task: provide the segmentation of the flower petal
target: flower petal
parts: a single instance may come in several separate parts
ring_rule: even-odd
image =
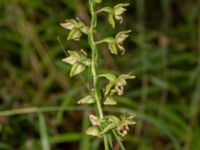
[[[86,66],[83,64],[79,63],[75,63],[72,67],[70,74],[70,77],[74,76],[80,73],[85,70]]]
[[[95,102],[94,98],[90,95],[87,96],[81,99],[76,103],[80,104],[91,104]]]

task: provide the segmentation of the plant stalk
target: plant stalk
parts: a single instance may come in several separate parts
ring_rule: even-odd
[[[96,14],[94,10],[95,6],[95,2],[93,0],[89,0],[89,4],[91,16],[91,23],[90,28],[88,34],[88,39],[90,47],[92,51],[92,61],[91,68],[93,80],[94,93],[97,109],[99,116],[102,120],[104,117],[104,116],[101,105],[100,98],[100,92],[98,86],[98,80],[96,70],[98,54],[96,43],[94,41],[94,29],[96,26]],[[105,134],[103,135],[104,141],[104,146],[105,150],[109,150],[108,140]]]
[[[97,49],[96,45],[94,41],[94,34],[93,36],[94,29],[96,26],[96,15],[94,11],[94,6],[95,6],[94,2],[90,0],[89,2],[91,15],[91,23],[88,35],[88,39],[90,47],[92,51],[92,59],[91,68],[93,80],[94,94],[96,102],[97,108],[98,114],[99,112],[99,116],[102,120],[104,116],[103,113],[100,101],[100,96],[98,86],[97,84],[98,82],[96,70],[97,62],[98,52],[97,54]]]

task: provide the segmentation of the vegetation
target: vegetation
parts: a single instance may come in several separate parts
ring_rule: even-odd
[[[199,43],[200,27],[199,8],[197,0],[171,0],[127,0],[129,6],[123,16],[124,20],[122,24],[113,24],[110,18],[109,23],[106,12],[98,14],[98,24],[95,33],[98,44],[99,56],[97,71],[102,74],[111,73],[115,75],[131,72],[137,77],[133,80],[129,80],[123,97],[116,94],[112,97],[117,102],[117,106],[102,107],[105,114],[119,116],[123,114],[135,116],[136,125],[132,126],[128,134],[122,139],[126,149],[157,150],[200,150],[200,119],[200,48]],[[83,31],[80,41],[66,41],[69,32],[58,25],[67,18],[74,18],[74,13],[86,26],[90,27],[90,13],[87,0],[59,0],[55,1],[39,0],[30,1],[26,0],[0,0],[0,34],[1,48],[0,55],[1,59],[0,70],[0,149],[5,150],[34,150],[65,149],[94,150],[104,149],[101,138],[93,138],[82,132],[91,126],[88,118],[89,114],[95,114],[92,105],[78,105],[77,101],[88,95],[88,89],[91,89],[93,81],[90,77],[90,71],[87,66],[81,76],[77,75],[71,79],[68,74],[71,69],[71,65],[67,65],[61,61],[66,50],[74,50],[85,49],[81,53],[84,57],[86,52],[91,59],[87,36]],[[117,50],[118,55],[111,54],[108,49],[108,42],[100,40],[106,37],[115,37],[116,33],[130,28],[132,32],[124,45],[127,51],[123,56]],[[106,6],[112,7],[120,3],[126,3],[122,0],[110,1],[105,0],[96,6],[97,11]],[[107,79],[101,78],[100,88],[107,84]],[[120,149],[120,144],[115,141],[112,149]],[[85,66],[91,64],[89,59]],[[113,54],[117,53],[109,49]]]

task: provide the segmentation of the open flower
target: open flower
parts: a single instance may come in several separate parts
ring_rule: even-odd
[[[123,21],[122,14],[127,10],[123,7],[126,7],[130,5],[127,3],[119,3],[121,4],[117,4],[113,9],[115,19],[119,21],[121,24]]]
[[[122,46],[124,42],[129,35],[129,34],[131,31],[132,30],[128,30],[126,31],[122,31],[116,34],[115,38],[109,37],[95,43],[98,43],[96,44],[105,43],[103,42],[108,43],[108,48],[112,54],[113,54],[117,55],[119,50],[120,51],[121,51],[122,56],[125,52],[125,48]]]
[[[115,42],[117,47],[121,52],[123,55],[125,52],[125,48],[121,45],[123,45],[123,43],[129,35],[129,34],[131,31],[132,30],[128,30],[126,31],[122,31],[118,33],[115,37]]]
[[[92,116],[94,120],[92,124],[93,126],[89,128],[88,128],[90,132],[87,132],[87,134],[95,136],[102,136],[104,134],[114,130],[122,137],[123,137],[127,134],[130,129],[129,126],[134,125],[136,123],[134,119],[134,116],[126,116],[124,115],[120,117],[112,116],[114,115],[111,115],[107,116],[99,122],[102,122],[99,124],[100,123],[96,121],[98,117]],[[103,129],[99,130],[100,128],[101,123],[105,123],[103,124],[106,125]],[[91,120],[91,115],[90,117],[90,122]]]
[[[63,61],[73,66],[72,67],[70,74],[70,78],[71,77],[80,73],[86,69],[86,67],[90,65],[91,64],[91,60],[88,58],[87,57],[85,53],[85,51],[84,53],[82,49],[81,52],[71,51],[69,49],[68,54],[69,52],[69,57],[63,59]]]
[[[128,116],[130,117],[125,116],[121,116],[121,120],[118,126],[117,127],[117,131],[120,136],[125,137],[123,136],[127,135],[128,131],[130,130],[129,126],[132,125],[134,125],[136,122],[133,120],[134,116]]]
[[[114,8],[106,9],[103,10],[107,10],[109,12],[108,16],[108,20],[110,24],[111,24],[114,29],[115,27],[115,22],[114,18],[118,21],[120,22],[118,23],[122,23],[123,21],[123,19],[122,14],[127,10],[123,7],[126,7],[130,5],[127,3],[119,3],[121,4],[116,4],[118,5],[114,6]]]
[[[125,81],[129,79],[133,79],[136,77],[133,75],[127,74],[123,74],[118,77],[114,76],[116,75],[110,74],[102,74],[97,77],[103,77],[109,80],[109,81],[105,88],[104,95],[106,97],[113,95],[115,93],[119,94],[117,95],[122,95],[124,92],[124,88],[127,84],[127,81]]]
[[[124,74],[119,76],[117,81],[115,85],[115,88],[113,92],[117,92],[119,96],[120,95],[123,95],[124,91],[124,87],[127,85],[127,81],[126,80],[130,79],[134,79],[135,77],[135,76]]]
[[[79,40],[82,35],[82,33],[87,34],[88,30],[88,28],[83,22],[79,21],[77,23],[77,21],[73,19],[69,19],[64,21],[66,22],[64,23],[59,24],[64,28],[70,30],[70,32],[67,38],[67,40],[77,40],[75,41]]]
[[[109,7],[105,7],[97,11],[97,13],[103,12],[107,12],[108,14],[108,21],[114,29],[115,27],[115,20],[119,21],[119,23],[122,23],[123,21],[122,14],[126,11],[125,7],[129,6],[129,3],[122,3],[115,5],[113,8]]]

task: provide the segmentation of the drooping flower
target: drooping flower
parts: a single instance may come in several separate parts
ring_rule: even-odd
[[[102,42],[108,43],[108,48],[112,54],[113,54],[117,55],[119,50],[120,51],[121,51],[122,56],[125,52],[125,47],[124,49],[123,44],[126,39],[129,35],[129,34],[131,31],[132,30],[128,30],[126,31],[122,31],[116,34],[115,38],[109,37],[97,42],[97,44],[104,43]]]
[[[125,48],[122,46],[124,42],[129,35],[129,34],[131,31],[132,30],[128,30],[126,31],[122,31],[118,33],[115,37],[115,40],[117,48],[120,50],[122,55],[125,53]]]
[[[118,126],[117,127],[117,131],[120,136],[125,137],[123,136],[127,135],[128,131],[130,130],[129,126],[132,125],[136,124],[137,123],[133,120],[134,116],[127,116],[129,117],[125,116],[121,116],[121,120]]]
[[[127,10],[124,8],[130,5],[127,3],[121,3],[119,4],[118,4],[115,6],[114,7],[112,10],[111,8],[108,15],[108,20],[110,24],[111,24],[114,29],[115,27],[115,22],[114,18],[118,21],[120,22],[118,23],[122,23],[123,21],[123,19],[122,14]],[[105,9],[108,10],[109,10],[109,9]]]
[[[124,87],[127,85],[127,81],[126,80],[130,79],[134,79],[135,77],[136,76],[125,74],[123,74],[119,76],[116,84],[115,85],[115,90],[118,94],[119,95],[123,95],[124,91]]]
[[[123,7],[125,7],[129,6],[129,3],[119,3],[121,4],[117,4],[113,9],[114,15],[116,20],[118,20],[121,24],[123,21],[122,14],[127,10]]]
[[[104,75],[100,75],[100,77],[104,77],[108,79],[109,81],[110,82],[106,85],[104,94],[105,96],[106,97],[110,95],[114,95],[112,94],[117,93],[118,95],[122,95],[124,92],[124,88],[127,84],[127,81],[125,81],[129,79],[133,79],[136,77],[133,75],[127,74],[123,74],[121,75],[117,78],[115,75],[111,74],[102,74]]]

